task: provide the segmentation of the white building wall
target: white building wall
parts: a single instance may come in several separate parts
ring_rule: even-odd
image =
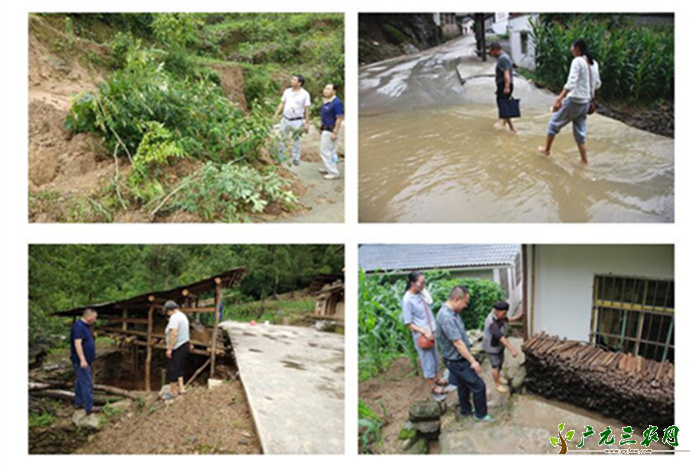
[[[537,15],[521,15],[523,16],[510,17],[508,21],[509,38],[511,53],[511,57],[516,66],[531,70],[535,70],[535,45],[531,33],[532,28],[530,24],[530,19],[536,21]],[[527,52],[523,53],[522,33],[527,33]]]
[[[674,249],[672,245],[537,245],[534,251],[534,290],[530,288],[530,303],[534,298],[534,307],[530,305],[531,331],[536,332],[545,331],[549,334],[570,339],[588,341],[592,311],[594,274],[612,274],[666,279],[674,277]],[[530,261],[532,259],[531,248],[528,248]],[[533,280],[529,273],[528,280]]]
[[[495,34],[503,34],[507,31],[508,25],[508,13],[503,12],[501,13],[495,13],[495,16],[491,25],[491,28]]]

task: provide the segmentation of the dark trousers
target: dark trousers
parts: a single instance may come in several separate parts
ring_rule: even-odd
[[[83,408],[88,414],[93,407],[93,384],[90,364],[85,369],[81,368],[80,363],[73,363],[74,371],[76,375],[75,388],[75,405],[76,409]]]
[[[470,415],[475,411],[475,416],[481,419],[487,415],[486,387],[484,382],[478,375],[467,360],[463,359],[456,361],[444,360],[450,374],[450,384],[457,386],[460,405],[460,413],[465,416]],[[470,399],[470,395],[473,397],[474,411]]]
[[[189,341],[180,346],[172,352],[172,356],[167,365],[167,382],[172,383],[177,382],[179,378],[183,376],[183,369],[186,358],[189,354],[190,345]]]
[[[501,83],[497,85],[496,97],[497,101],[501,99],[507,99],[511,98],[514,90],[514,86],[512,81],[511,80],[510,87],[510,92],[509,94],[505,94],[504,89],[505,91],[505,83]]]

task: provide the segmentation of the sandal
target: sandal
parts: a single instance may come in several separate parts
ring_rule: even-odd
[[[438,385],[434,385],[431,391],[431,394],[436,395],[445,395],[449,394],[449,391],[444,387]]]
[[[444,379],[439,379],[436,381],[436,385],[441,387],[445,387],[449,385],[449,381]]]

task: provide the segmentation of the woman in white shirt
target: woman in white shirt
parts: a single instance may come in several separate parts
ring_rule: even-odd
[[[586,119],[592,101],[595,95],[595,90],[600,88],[602,84],[600,78],[598,64],[592,57],[588,49],[585,39],[578,39],[571,45],[571,51],[574,56],[572,61],[568,78],[563,90],[558,96],[552,108],[555,113],[550,119],[547,130],[546,146],[539,146],[539,152],[546,156],[551,155],[551,148],[555,137],[563,127],[572,122],[574,138],[578,146],[583,165],[588,163],[585,141],[586,137]]]

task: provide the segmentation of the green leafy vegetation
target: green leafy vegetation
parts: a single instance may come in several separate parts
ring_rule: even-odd
[[[274,320],[275,316],[295,311],[306,312],[313,309],[314,301],[308,298],[286,302],[273,300],[274,296],[308,287],[315,275],[337,273],[342,269],[344,261],[338,245],[274,245],[31,245],[29,252],[29,344],[41,342],[54,347],[64,347],[70,320],[52,317],[51,313],[79,306],[122,299],[156,290],[167,289],[197,280],[239,266],[246,266],[250,270],[240,284],[224,292],[224,316],[236,320]],[[268,318],[262,319],[256,315],[261,297],[266,299],[264,310]]]
[[[106,403],[102,408],[100,412],[100,424],[103,425],[108,424],[112,419],[121,415],[124,411],[121,407],[116,407],[109,403]]]
[[[44,411],[40,414],[29,412],[29,418],[28,423],[30,429],[34,428],[47,427],[54,423],[55,418],[54,414],[49,411]]]
[[[376,413],[361,399],[358,400],[358,422],[359,446],[361,454],[369,454],[374,453],[373,445],[382,443],[381,428],[384,424],[383,419]]]
[[[409,357],[414,365],[414,370],[418,370],[417,356],[410,330],[403,324],[401,303],[405,290],[405,282],[397,277],[378,274],[367,274],[360,272],[358,339],[359,357],[359,377],[360,381],[369,379],[387,368],[389,364],[399,357]],[[452,288],[458,285],[466,285],[470,291],[470,304],[461,314],[467,329],[482,328],[484,319],[491,310],[494,302],[503,299],[504,293],[500,286],[490,281],[471,278],[452,278],[444,271],[426,273],[427,287],[433,298],[432,310],[435,314],[447,298]]]
[[[237,165],[230,162],[219,166],[209,162],[199,172],[184,179],[183,184],[184,188],[172,198],[171,207],[188,212],[197,213],[206,221],[213,220],[231,222],[244,221],[248,213],[261,213],[270,201],[292,207],[297,200],[291,192],[286,190],[289,185],[288,181],[278,176],[275,171],[260,171],[244,165]]]
[[[603,86],[596,94],[603,99],[652,103],[662,99],[674,99],[674,32],[671,26],[641,26],[612,15],[595,15],[565,14],[561,15],[542,15],[541,20],[533,25],[533,34],[536,50],[536,78],[554,89],[561,89],[566,82],[572,57],[570,51],[571,44],[578,38],[584,38],[595,59],[599,64]]]

